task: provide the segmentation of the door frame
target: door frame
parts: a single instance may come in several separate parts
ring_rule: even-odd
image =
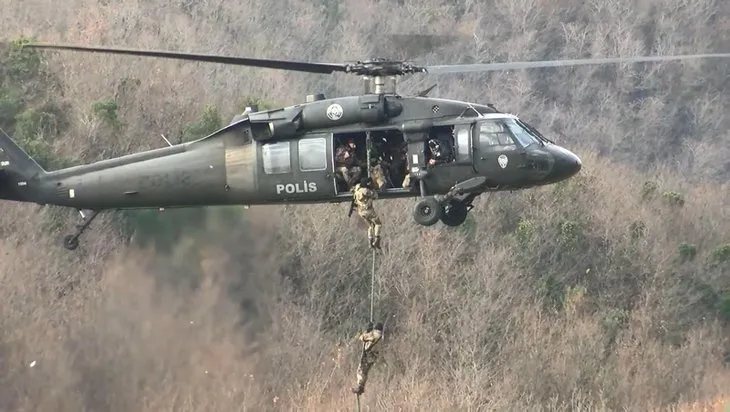
[[[454,129],[454,152],[455,159],[454,164],[459,165],[470,165],[475,173],[477,171],[475,161],[477,155],[476,151],[478,145],[474,143],[475,139],[476,122],[471,121],[467,123],[457,123],[453,125]],[[466,131],[467,141],[464,145],[459,143],[459,132],[464,130]]]
[[[333,175],[334,168],[333,164],[332,137],[332,133],[326,132],[310,132],[295,139],[291,140],[292,145],[290,149],[292,154],[292,177],[298,182],[302,182],[306,181],[310,187],[312,182],[317,184],[316,192],[309,192],[317,194],[312,196],[317,198],[334,196],[336,192],[335,188],[330,186],[329,182]],[[314,170],[302,170],[300,147],[301,142],[311,139],[323,139],[325,143],[325,165],[324,169]]]

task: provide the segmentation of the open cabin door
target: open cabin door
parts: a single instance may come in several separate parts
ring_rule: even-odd
[[[336,133],[332,135],[332,142],[333,168],[334,172],[332,181],[338,197],[347,197],[352,196],[351,188],[358,182],[360,177],[368,176],[372,178],[380,193],[395,193],[408,191],[402,187],[405,177],[408,172],[407,167],[406,148],[403,132],[395,127],[391,129]],[[339,170],[346,158],[352,161],[346,174],[352,180],[346,183],[343,172]]]

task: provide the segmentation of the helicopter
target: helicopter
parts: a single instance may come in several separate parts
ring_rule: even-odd
[[[486,192],[513,191],[553,184],[574,177],[583,167],[578,155],[556,144],[520,117],[499,111],[496,106],[427,96],[433,86],[413,96],[403,96],[396,92],[396,77],[419,74],[438,75],[524,69],[730,57],[730,53],[663,56],[650,56],[424,66],[380,57],[348,63],[326,63],[250,58],[180,52],[56,44],[26,43],[22,47],[155,57],[323,74],[344,73],[362,76],[364,94],[326,98],[321,92],[308,95],[303,103],[266,110],[251,105],[224,127],[196,140],[160,148],[53,171],[44,170],[4,132],[0,136],[0,199],[78,209],[82,222],[62,241],[66,250],[78,248],[80,236],[100,212],[108,210],[196,207],[226,205],[309,204],[351,202],[354,166],[339,164],[339,156],[349,147],[362,176],[387,175],[386,184],[377,186],[379,199],[420,198],[413,210],[413,221],[427,227],[440,221],[449,227],[463,224],[477,197]]]

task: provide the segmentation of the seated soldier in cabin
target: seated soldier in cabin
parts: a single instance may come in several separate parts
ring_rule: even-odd
[[[376,190],[381,191],[389,186],[389,181],[385,172],[384,164],[385,160],[381,160],[377,159],[371,162],[370,171],[370,175],[373,181],[373,184]]]
[[[400,186],[404,179],[408,173],[407,168],[407,144],[403,143],[402,144],[392,145],[384,149],[379,162],[386,183],[385,187],[390,187],[394,188]]]
[[[374,188],[379,191],[388,187],[388,181],[386,172],[387,142],[383,136],[377,135],[372,137],[371,144],[369,151],[370,158],[369,171],[369,176],[373,179]]]
[[[405,189],[411,189],[411,183],[408,156],[408,144],[404,142],[401,147],[397,148],[392,156],[393,160],[390,172],[394,182],[402,180],[401,187]]]
[[[352,189],[355,183],[359,181],[362,170],[361,169],[359,160],[356,157],[356,145],[353,138],[349,138],[344,145],[340,146],[336,149],[335,160],[335,171],[337,176],[347,185],[348,189]]]
[[[395,143],[403,139],[398,134],[391,131],[385,131],[385,132],[374,134],[372,140],[372,145],[370,153],[371,159],[371,163],[370,174],[378,190],[400,186],[400,185],[408,171],[404,171],[407,152],[407,145],[405,142]]]
[[[430,158],[428,162],[429,167],[432,167],[438,164],[454,161],[453,152],[453,136],[449,134],[445,134],[441,132],[434,138],[433,136],[428,142]]]
[[[433,167],[443,162],[444,158],[441,144],[437,140],[432,138],[427,142],[428,146],[428,151],[429,155],[428,166]]]

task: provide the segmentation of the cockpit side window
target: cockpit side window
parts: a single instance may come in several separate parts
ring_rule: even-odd
[[[515,145],[515,143],[512,139],[508,130],[502,120],[488,120],[479,124],[479,142],[480,146],[502,146]]]
[[[521,125],[524,128],[533,136],[537,138],[542,144],[547,143],[553,143],[553,142],[542,134],[535,128],[534,127],[523,120],[519,119],[516,119],[517,123]]]
[[[539,143],[539,140],[520,124],[516,120],[512,119],[506,119],[505,123],[509,129],[515,137],[523,147],[527,147],[533,144]]]

